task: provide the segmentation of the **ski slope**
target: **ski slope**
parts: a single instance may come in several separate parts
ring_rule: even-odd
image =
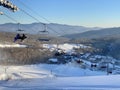
[[[11,80],[4,82],[1,83],[0,88],[2,90],[49,90],[47,89],[54,90],[77,90],[75,89],[80,90],[120,90],[120,84],[119,86],[120,80],[117,78],[120,78],[120,76],[95,76],[97,77],[93,76],[95,77],[61,77],[51,78],[47,78],[39,79],[41,78],[27,79],[15,80]]]
[[[39,90],[44,89],[44,90],[48,89],[55,90],[53,89],[62,90],[76,90],[74,89],[83,90],[120,90],[120,75],[111,75],[107,76],[105,72],[93,71],[88,70],[79,68],[74,66],[70,64],[66,65],[54,65],[42,64],[38,64],[40,65],[35,65],[17,66],[0,66],[0,90]]]

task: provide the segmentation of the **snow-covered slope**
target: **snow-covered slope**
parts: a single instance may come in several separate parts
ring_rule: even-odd
[[[3,76],[2,75],[2,74],[6,74],[11,76],[10,80],[11,79],[19,79],[23,78],[21,79],[30,78],[40,78],[49,77],[49,75],[51,75],[55,77],[57,76],[58,77],[74,77],[89,76],[104,75],[106,74],[106,72],[94,71],[92,71],[88,69],[82,69],[78,66],[73,65],[75,64],[70,63],[68,64],[57,65],[47,64],[34,65],[18,66],[0,66],[0,71],[1,71],[0,73],[2,77],[0,77],[2,81]]]
[[[120,75],[117,75],[105,76],[105,73],[101,72],[97,72],[93,71],[94,72],[87,70],[82,70],[79,68],[69,65],[51,65],[43,64],[41,65],[36,65],[18,66],[1,66],[0,69],[0,80],[1,78],[0,85],[0,90],[42,90],[50,89],[65,90],[63,89],[72,90],[76,90],[74,89],[81,90],[120,90]],[[101,75],[99,74],[99,76],[89,76],[90,74],[97,75],[98,73],[101,73]],[[83,77],[82,73],[86,74],[87,75]],[[8,81],[2,81],[6,79]],[[60,75],[61,73],[64,75]],[[56,75],[57,73],[58,75]]]
[[[77,48],[92,48],[90,46],[86,46],[82,44],[73,44],[66,43],[62,44],[58,44],[60,45],[54,44],[43,44],[43,48],[46,48],[50,50],[51,51],[57,50],[58,51],[60,50],[64,51],[64,52],[69,54],[74,53],[74,50],[72,49]],[[56,49],[60,49],[58,50]]]

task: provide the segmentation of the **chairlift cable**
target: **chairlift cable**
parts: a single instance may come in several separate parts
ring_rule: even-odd
[[[3,15],[4,15],[10,19],[17,23],[20,23],[18,21],[8,15],[4,13]]]
[[[4,15],[13,21],[17,23],[18,23],[18,31],[20,27],[19,28],[20,23],[16,20],[8,15],[4,13],[2,14]]]
[[[36,14],[43,19],[50,23],[53,23],[50,21],[46,18],[37,13],[37,12],[25,4],[21,1],[20,0],[16,0],[19,2],[24,6]]]
[[[25,13],[25,14],[29,16],[38,22],[44,24],[38,20],[38,19],[31,15],[27,12],[24,10],[20,8],[21,11]]]
[[[20,8],[19,9],[27,15],[29,16],[40,23],[44,25],[45,23],[40,22],[38,19],[31,15],[27,12],[24,10]],[[48,26],[47,27],[51,30],[55,32],[55,33],[59,35],[61,33],[59,33],[55,30]]]
[[[50,23],[53,23],[51,22],[44,17],[39,15],[39,14],[29,7],[19,0],[16,0],[19,2],[24,5],[24,6],[32,11],[42,18]],[[24,10],[20,8],[19,7],[20,10],[35,20],[40,23],[44,25],[45,23],[40,22],[38,19],[31,15],[27,12]],[[52,28],[48,26],[47,26],[49,29],[59,35],[61,34]]]
[[[2,14],[4,15],[13,21],[17,23],[18,23],[18,30],[20,30],[20,23],[16,20],[8,15],[4,13]]]
[[[12,20],[17,23],[20,23],[18,21],[11,17],[5,13],[1,12],[3,13],[0,15],[4,15],[8,18]],[[2,11],[1,8],[0,11]]]
[[[20,28],[20,23],[16,20],[10,16],[0,11],[0,15],[3,15],[15,22],[18,23],[18,31]],[[27,58],[29,58],[28,54],[29,52],[28,51],[28,47],[27,50]],[[27,38],[26,36],[25,38]],[[23,33],[23,35],[24,35],[24,34]],[[28,40],[27,41],[28,43]]]
[[[26,14],[31,17],[35,20],[44,25],[46,25],[46,24],[39,21],[38,19],[31,15],[27,12],[24,10],[20,8],[19,9]],[[5,16],[14,21],[17,23],[20,23],[18,21],[6,14],[4,14]],[[50,30],[54,31],[55,33],[60,34],[58,32],[52,29],[53,28],[47,27],[51,29]],[[19,28],[19,27],[18,26],[18,28]]]

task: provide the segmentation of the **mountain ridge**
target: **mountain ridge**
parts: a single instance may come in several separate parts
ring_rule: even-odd
[[[120,27],[115,27],[113,28],[106,28],[98,30],[87,31],[82,33],[73,34],[67,35],[62,36],[64,37],[73,39],[80,38],[90,38],[88,39],[92,38],[90,39],[95,38],[107,37],[111,37],[112,35],[112,37],[119,36],[120,34]]]
[[[92,27],[88,28],[90,27],[78,26],[68,25],[64,24],[50,23],[48,24],[46,24],[48,28],[46,29],[48,30],[50,34],[55,35],[57,35],[57,33],[60,35],[64,35],[68,34],[79,33],[85,32],[91,30],[97,30],[101,28],[96,27],[90,28]],[[20,24],[20,29],[25,30],[24,32],[32,34],[38,34],[39,31],[43,31],[44,29],[44,25],[41,23],[33,23],[29,24]],[[0,24],[0,31],[11,32],[17,32],[18,28],[18,24],[14,23],[7,23],[3,24]]]

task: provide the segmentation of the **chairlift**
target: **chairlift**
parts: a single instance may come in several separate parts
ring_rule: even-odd
[[[44,27],[43,26],[44,30],[38,32],[41,34],[49,34],[49,32],[47,30],[47,26],[48,25],[44,24],[43,23]]]
[[[19,33],[21,34],[24,33],[25,30],[21,29],[20,27],[20,23],[18,23],[18,29],[16,30],[18,34]]]
[[[40,37],[41,36],[44,38],[39,37],[38,40],[39,41],[50,41],[50,40],[47,35],[50,33],[47,31],[47,25],[46,24],[42,24],[44,25],[44,30],[40,31],[39,32]],[[44,36],[46,37],[44,37],[42,36]]]
[[[28,37],[23,33],[24,30],[20,29],[20,23],[18,23],[18,30],[17,31],[19,32],[16,34],[16,36],[14,37],[14,42],[16,42],[18,39],[21,40],[21,42],[24,40]],[[22,32],[22,33],[21,33]]]
[[[44,34],[48,34],[49,32],[45,30],[41,31],[39,31],[39,33]]]

